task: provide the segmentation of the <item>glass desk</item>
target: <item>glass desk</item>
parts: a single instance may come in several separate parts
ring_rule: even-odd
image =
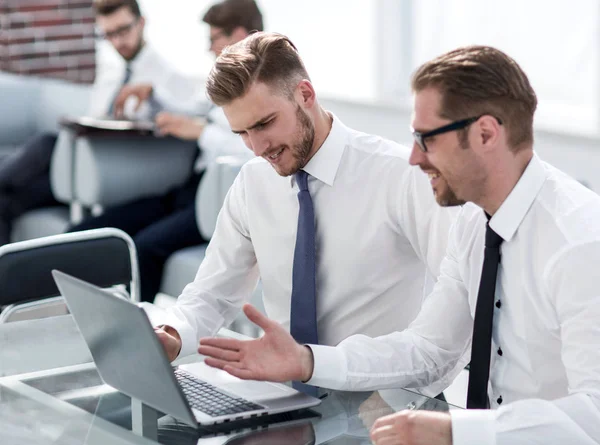
[[[90,360],[89,352],[78,334],[70,315],[51,319],[0,325],[0,443],[4,445],[21,444],[150,444],[154,442],[131,432],[131,399],[103,383]],[[225,426],[207,427],[196,430],[181,424],[168,416],[159,419],[158,442],[164,444],[197,444],[201,445],[232,444],[369,444],[369,429],[377,418],[399,410],[418,409],[445,411],[456,408],[442,402],[403,389],[358,393],[331,391],[326,394],[321,405],[313,409],[283,415],[267,420],[271,423],[230,423]],[[179,361],[188,363],[200,359],[198,355]],[[228,336],[238,336],[234,333],[223,332]]]

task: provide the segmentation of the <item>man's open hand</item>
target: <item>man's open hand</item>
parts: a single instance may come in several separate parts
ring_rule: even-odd
[[[206,364],[223,370],[241,379],[274,381],[279,382],[291,380],[308,381],[312,375],[313,365],[312,353],[308,347],[298,344],[287,331],[277,323],[269,319],[248,303],[243,309],[248,319],[263,329],[265,335],[258,339],[245,341],[223,338],[204,338],[200,340],[199,353],[208,356],[205,360]]]

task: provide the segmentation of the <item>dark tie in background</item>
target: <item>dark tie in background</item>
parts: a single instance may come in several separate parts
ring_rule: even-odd
[[[316,276],[315,253],[315,223],[313,203],[308,188],[308,174],[300,169],[294,176],[299,189],[298,196],[299,205],[298,226],[294,256],[290,322],[290,333],[299,344],[318,344],[318,340],[316,312]],[[317,388],[297,381],[292,383],[294,388],[312,396],[317,396]]]
[[[112,116],[112,115],[114,111],[114,107],[115,101],[121,90],[123,86],[125,86],[129,81],[131,77],[132,72],[131,68],[129,64],[127,64],[126,67],[125,74],[122,82],[115,94],[110,104],[107,114],[108,116]]]
[[[489,221],[486,225],[485,252],[481,278],[475,312],[470,366],[467,399],[467,409],[485,409],[490,407],[487,392],[490,367],[492,332],[496,283],[498,267],[500,262],[500,246],[502,242],[502,238],[490,228]]]

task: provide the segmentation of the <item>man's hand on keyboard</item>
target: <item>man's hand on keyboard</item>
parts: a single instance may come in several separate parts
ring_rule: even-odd
[[[308,381],[312,375],[313,365],[312,352],[308,347],[298,344],[288,332],[277,323],[269,319],[252,306],[247,304],[243,309],[248,319],[263,329],[265,333],[260,339],[244,341],[225,338],[204,338],[200,340],[199,353],[208,357],[204,361],[210,366],[221,369],[241,379],[254,380],[263,380],[279,382],[291,380]]]

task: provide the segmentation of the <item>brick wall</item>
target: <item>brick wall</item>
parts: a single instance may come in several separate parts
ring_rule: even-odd
[[[95,73],[94,14],[92,8],[92,0],[0,0],[0,70],[23,74],[47,76],[83,83],[93,83]]]

